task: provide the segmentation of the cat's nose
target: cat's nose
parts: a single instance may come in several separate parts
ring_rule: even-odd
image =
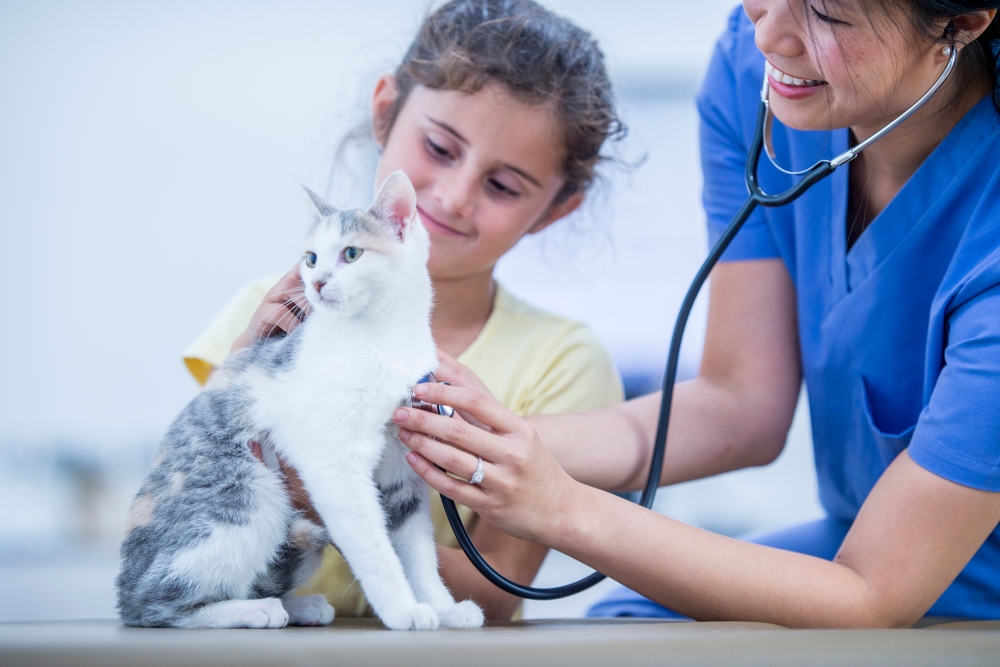
[[[312,283],[315,289],[316,289],[317,293],[321,292],[322,288],[326,285],[326,281],[316,281]]]

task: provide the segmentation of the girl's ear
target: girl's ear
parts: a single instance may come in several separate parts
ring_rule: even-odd
[[[371,105],[371,121],[374,138],[383,149],[388,138],[389,122],[389,116],[396,102],[398,95],[398,89],[395,77],[391,74],[383,74],[376,83],[372,94]]]
[[[584,192],[577,192],[570,196],[562,202],[554,205],[550,207],[544,216],[540,219],[529,229],[527,233],[532,234],[538,233],[553,223],[575,211],[582,203],[584,199]]]
[[[402,241],[404,230],[416,214],[416,196],[413,186],[403,171],[394,171],[387,177],[381,186],[370,209],[378,218],[390,222],[395,228]]]

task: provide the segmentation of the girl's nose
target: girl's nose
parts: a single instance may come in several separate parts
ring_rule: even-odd
[[[475,192],[477,183],[475,179],[458,169],[454,169],[442,174],[436,181],[433,192],[443,208],[447,213],[463,218],[470,217],[475,207]]]
[[[806,52],[804,38],[807,28],[801,9],[796,11],[792,6],[799,4],[785,0],[744,0],[744,8],[748,16],[755,26],[755,42],[759,50],[766,55],[775,54],[788,58],[798,57]]]

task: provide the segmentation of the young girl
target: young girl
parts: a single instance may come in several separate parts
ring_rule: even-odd
[[[748,543],[697,530],[595,490],[638,488],[645,483],[658,416],[658,394],[590,414],[540,417],[527,424],[475,389],[422,384],[413,391],[424,400],[464,409],[490,430],[468,429],[461,435],[438,415],[397,410],[412,465],[432,486],[512,533],[559,549],[642,593],[619,595],[607,613],[666,616],[674,611],[698,619],[763,621],[798,627],[889,627],[910,625],[925,615],[1000,620],[1000,170],[1000,82],[997,77],[1000,40],[997,0],[837,0],[743,0],[719,43],[699,97],[705,202],[712,237],[717,237],[747,196],[743,176],[755,128],[762,78],[767,71],[778,160],[797,170],[867,139],[928,91],[958,50],[956,70],[926,106],[790,206],[755,211],[713,274],[705,351],[698,377],[676,386],[662,480],[673,483],[769,462],[781,452],[803,378],[809,390],[817,474],[826,518]],[[765,192],[784,192],[795,180],[764,163],[759,177]],[[481,456],[484,479],[476,487],[450,478],[429,464],[436,461],[464,478],[477,464]]]
[[[378,79],[371,100],[373,136],[382,149],[375,182],[400,168],[409,176],[418,194],[418,212],[432,239],[429,267],[435,294],[432,328],[438,349],[474,369],[508,408],[521,415],[596,409],[622,401],[621,384],[605,351],[585,326],[535,309],[505,291],[492,279],[495,262],[525,235],[538,232],[580,207],[606,139],[624,136],[624,128],[616,116],[602,54],[589,34],[529,0],[454,0],[428,16],[397,70]],[[261,279],[241,290],[183,356],[190,371],[202,383],[230,351],[279,330],[289,331],[304,314],[305,302],[295,297],[297,273]],[[434,501],[441,573],[456,599],[473,598],[491,619],[509,619],[521,602],[488,584],[457,547],[438,500]],[[548,549],[508,536],[465,510],[463,515],[477,545],[494,566],[515,580],[530,584]],[[308,592],[323,592],[341,616],[371,613],[340,554],[331,547]]]

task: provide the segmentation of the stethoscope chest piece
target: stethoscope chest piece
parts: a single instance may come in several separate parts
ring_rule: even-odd
[[[411,390],[407,403],[408,407],[448,417],[452,417],[455,412],[454,408],[444,405],[439,405],[427,402],[414,396]],[[434,373],[428,373],[419,380],[418,384],[431,383],[437,383],[438,381]]]

